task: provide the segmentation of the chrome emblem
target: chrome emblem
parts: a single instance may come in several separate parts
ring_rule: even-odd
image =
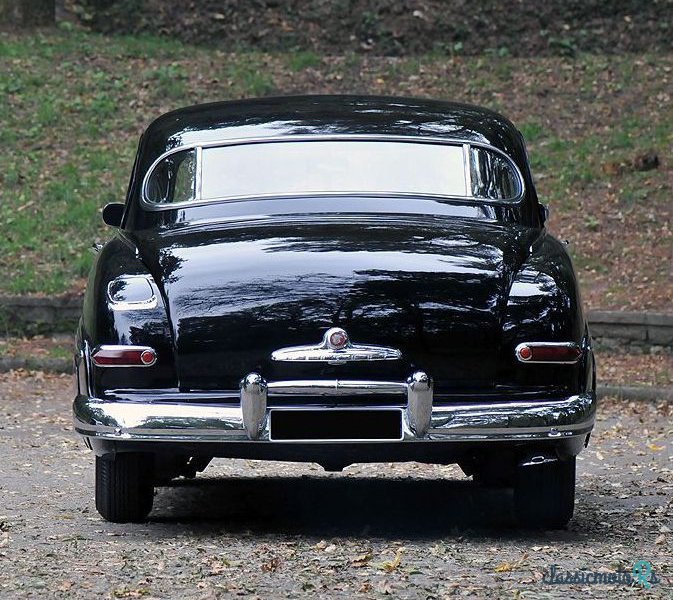
[[[332,364],[355,361],[369,361],[396,360],[401,358],[400,350],[393,348],[379,346],[355,344],[351,342],[346,331],[340,328],[331,328],[326,331],[320,344],[316,345],[296,346],[283,348],[273,351],[270,358],[275,361],[320,362],[326,362]]]
[[[327,340],[327,343],[330,348],[335,350],[339,350],[343,348],[347,345],[348,341],[348,337],[346,332],[342,329],[338,328],[332,328],[326,332],[324,340]]]

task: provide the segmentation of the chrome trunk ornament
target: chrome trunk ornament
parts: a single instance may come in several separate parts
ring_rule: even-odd
[[[394,348],[370,345],[355,344],[351,342],[345,330],[337,327],[326,330],[321,343],[317,345],[294,346],[279,349],[272,352],[271,359],[275,361],[322,362],[333,364],[356,361],[368,361],[397,360],[401,358],[401,351]]]

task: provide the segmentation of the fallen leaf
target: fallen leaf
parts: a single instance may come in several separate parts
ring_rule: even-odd
[[[219,559],[215,558],[209,562],[210,572],[209,574],[213,576],[220,575],[225,572],[230,565],[229,561],[225,559]]]
[[[401,562],[401,557],[403,552],[403,548],[398,548],[395,555],[394,559],[391,561],[385,561],[376,565],[376,567],[389,573],[393,571],[398,568]]]
[[[511,563],[507,561],[504,562],[495,567],[494,571],[497,573],[507,572],[518,569],[520,567],[525,563],[528,557],[528,553],[524,553],[521,558]]]
[[[362,554],[355,557],[351,562],[351,566],[358,568],[365,567],[371,559],[373,555],[372,556],[371,550],[367,552]]]
[[[265,572],[275,572],[279,567],[281,563],[281,559],[278,557],[274,557],[261,565],[261,570]]]

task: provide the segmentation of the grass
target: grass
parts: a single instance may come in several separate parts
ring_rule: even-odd
[[[673,62],[672,56],[609,56],[575,55],[570,58],[519,59],[502,50],[475,57],[441,53],[405,58],[389,58],[351,54],[325,58],[299,49],[276,56],[252,52],[232,54],[154,37],[106,37],[69,29],[20,34],[0,33],[0,142],[4,146],[0,174],[0,293],[62,293],[80,289],[92,261],[88,246],[110,235],[100,221],[100,208],[107,202],[123,200],[138,137],[153,117],[179,106],[215,100],[286,93],[366,93],[428,96],[477,103],[506,113],[518,125],[527,140],[540,197],[551,206],[559,236],[591,241],[571,246],[584,284],[590,288],[605,276],[608,301],[590,299],[590,304],[624,306],[630,282],[645,272],[651,280],[666,278],[665,260],[651,248],[671,245],[670,165],[642,173],[628,169],[617,176],[605,175],[606,163],[629,164],[636,154],[655,148],[662,159],[673,151],[673,111],[670,90]],[[613,240],[625,227],[633,237],[629,253],[640,255],[640,265],[631,264]],[[644,216],[652,212],[666,225],[655,243]],[[612,223],[613,215],[622,215],[626,222]]]
[[[315,68],[319,66],[321,62],[320,57],[315,53],[311,51],[295,51],[297,52],[290,53],[287,58],[287,65],[290,70],[296,72],[309,68]]]

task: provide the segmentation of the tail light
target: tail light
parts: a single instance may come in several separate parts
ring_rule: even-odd
[[[578,361],[582,353],[578,344],[562,342],[526,342],[518,345],[515,350],[516,357],[520,362],[527,363],[544,363],[573,364]]]
[[[142,346],[112,345],[101,345],[94,349],[91,356],[94,365],[101,367],[147,367],[151,366],[156,362],[157,358],[155,350],[150,347]]]

